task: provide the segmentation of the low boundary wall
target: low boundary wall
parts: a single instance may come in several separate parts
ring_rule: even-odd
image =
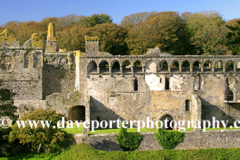
[[[185,136],[183,141],[176,146],[175,149],[194,149],[215,148],[240,148],[240,131],[238,130],[229,130],[224,132],[218,131],[196,132],[185,132]],[[118,144],[115,135],[117,134],[97,134],[95,135],[89,135],[88,137],[84,137],[81,135],[74,135],[77,144],[78,143],[83,142],[92,146],[96,149],[108,151],[116,151],[114,150],[120,151],[122,150]],[[158,143],[155,137],[155,133],[140,133],[143,134],[143,139],[139,146],[136,150],[142,151],[151,150],[161,150],[162,148]]]

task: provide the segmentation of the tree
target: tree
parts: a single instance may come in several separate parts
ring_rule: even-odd
[[[127,46],[125,40],[125,38],[127,34],[127,30],[113,23],[106,23],[104,24],[98,24],[94,27],[88,29],[87,35],[92,36],[96,36],[98,37],[100,42],[99,49],[101,51],[109,52],[115,55],[120,55],[127,54]]]
[[[83,27],[73,26],[73,27],[62,30],[64,31],[59,32],[58,31],[56,35],[57,39],[57,48],[61,49],[72,50],[81,50],[83,53],[85,50],[85,35],[87,34],[87,30],[89,29]]]
[[[228,47],[232,50],[233,54],[240,54],[240,19],[235,19],[231,20],[226,23],[226,27],[230,30],[227,36],[228,40],[228,44],[227,42]]]
[[[94,26],[98,24],[108,23],[112,23],[112,19],[109,15],[105,14],[99,14],[101,15],[97,14],[95,14],[93,15],[88,17],[88,19],[90,22],[91,26]]]
[[[32,152],[54,152],[58,151],[64,146],[67,139],[69,137],[67,133],[58,128],[57,127],[57,122],[62,119],[63,115],[59,114],[54,110],[48,110],[38,109],[34,111],[30,111],[23,115],[19,120],[22,121],[39,120],[43,120],[45,124],[46,123],[45,121],[51,122],[50,126],[48,128],[47,126],[43,127],[41,122],[37,123],[37,126],[31,127],[30,127],[29,123],[25,123],[25,127],[23,127],[19,128],[17,124],[16,122],[12,127],[12,131],[10,133],[9,137],[9,141],[12,142],[16,140],[18,140],[20,144],[25,146],[25,148]]]
[[[136,26],[132,27],[129,31],[126,40],[128,46],[130,51],[130,54],[144,54],[147,50],[149,48],[159,47],[160,48],[162,52],[166,52],[174,54],[188,54],[189,37],[188,36],[186,30],[186,25],[180,16],[175,12],[160,12],[160,13],[147,20],[144,22],[136,24]]]
[[[226,37],[229,31],[225,25],[225,23],[221,16],[218,13],[214,12],[203,12],[199,13],[184,13],[183,12],[182,17],[186,22],[188,31],[191,37],[190,39],[190,43],[194,46],[194,49],[190,51],[194,54],[220,55],[231,54],[231,52],[226,45],[227,41],[228,41]]]
[[[136,25],[137,23],[144,22],[147,18],[151,17],[151,18],[155,16],[158,13],[155,11],[151,12],[144,12],[140,13],[132,14],[128,16],[123,17],[123,18],[120,25],[124,28],[128,30],[132,27]]]

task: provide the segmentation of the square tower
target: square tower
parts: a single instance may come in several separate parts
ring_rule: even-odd
[[[97,37],[93,37],[85,36],[85,50],[86,56],[90,57],[93,56],[93,57],[95,56],[99,56],[99,38]]]

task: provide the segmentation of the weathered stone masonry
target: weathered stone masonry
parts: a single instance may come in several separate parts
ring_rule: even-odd
[[[52,108],[74,120],[115,120],[119,118],[123,120],[141,120],[146,121],[147,116],[154,121],[168,117],[173,120],[212,120],[213,115],[218,120],[229,120],[229,124],[238,119],[240,115],[240,85],[239,81],[240,67],[240,56],[234,55],[222,56],[174,55],[163,53],[157,48],[151,49],[144,55],[117,55],[115,56],[109,53],[99,52],[99,42],[97,37],[86,37],[86,52],[77,51],[71,52],[56,52],[56,45],[57,41],[55,35],[54,25],[50,23],[46,43],[44,35],[38,34],[34,34],[25,44],[21,46],[13,34],[6,30],[0,34],[0,78],[3,82],[1,87],[17,94],[14,98],[20,116],[29,109],[44,108]]]

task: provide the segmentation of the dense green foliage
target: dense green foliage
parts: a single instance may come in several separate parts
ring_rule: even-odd
[[[143,136],[141,135],[137,132],[127,132],[127,129],[126,129],[122,127],[121,126],[120,131],[118,135],[116,135],[116,138],[121,148],[125,151],[132,151],[136,149],[140,144],[140,143],[142,140]]]
[[[48,25],[51,22],[55,24],[57,40],[57,48],[60,49],[85,51],[85,35],[94,36],[98,36],[100,40],[100,51],[104,51],[109,52],[115,55],[134,54],[145,54],[148,48],[159,47],[162,52],[166,52],[177,55],[189,54],[194,55],[223,55],[240,54],[240,45],[239,41],[240,37],[240,19],[235,19],[225,22],[220,14],[216,12],[204,12],[192,13],[186,12],[181,15],[176,12],[145,12],[133,14],[123,17],[120,25],[112,23],[112,18],[106,14],[96,14],[86,17],[87,16],[70,15],[63,17],[56,18],[56,17],[45,18],[39,22],[32,21],[24,22],[11,21],[0,27],[0,32],[7,28],[16,35],[20,42],[22,44],[30,38],[32,33],[39,32],[46,34]]]
[[[47,110],[39,109],[34,111],[30,111],[23,115],[19,120],[27,121],[28,120],[46,120],[51,121],[51,123],[50,127],[45,126],[44,129],[40,121],[37,125],[38,126],[30,127],[29,123],[26,123],[26,126],[24,127],[19,128],[17,124],[16,122],[12,127],[12,130],[9,135],[9,141],[12,142],[18,140],[21,145],[22,145],[30,151],[33,152],[54,152],[58,151],[62,148],[61,147],[65,146],[65,143],[69,136],[68,134],[57,127],[57,121],[62,120],[60,119],[64,116],[55,112],[57,111],[51,110]],[[56,126],[55,128],[52,126]]]
[[[147,50],[149,48],[159,47],[160,48],[162,52],[166,52],[174,54],[188,54],[188,41],[188,35],[186,29],[186,25],[180,16],[175,12],[160,12],[153,17],[141,23],[136,24],[136,25],[129,30],[127,39],[126,40],[127,43],[131,54],[135,55],[136,54],[144,54]]]
[[[97,160],[101,159],[108,160],[142,160],[142,159],[146,160],[150,160],[154,159],[159,160],[216,160],[223,160],[228,159],[235,160],[239,160],[240,150],[239,148],[227,149],[207,149],[185,150],[167,150],[145,151],[141,151],[127,152],[115,151],[111,152],[98,150],[93,149],[91,146],[84,144],[80,143],[80,144],[72,146],[68,149],[59,154],[54,153],[46,154],[37,154],[21,155],[14,157],[4,158],[0,158],[2,160],[20,160],[24,159],[39,160]]]
[[[163,130],[164,129],[159,129],[157,134],[155,135],[158,142],[163,148],[164,149],[173,149],[178,143],[182,142],[182,141],[184,138],[184,133],[182,132],[175,131],[171,132]]]

